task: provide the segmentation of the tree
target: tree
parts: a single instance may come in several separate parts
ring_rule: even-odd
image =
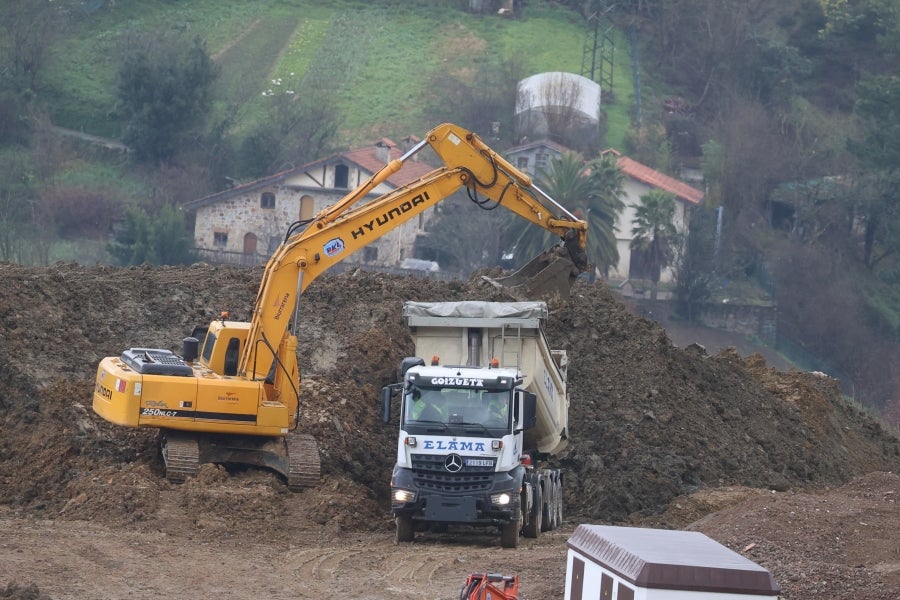
[[[278,94],[270,108],[268,121],[262,124],[241,143],[240,155],[241,177],[261,177],[284,169],[289,166],[301,165],[319,158],[333,151],[336,135],[341,123],[337,106],[326,90],[314,88],[301,94]],[[294,87],[303,89],[302,83]]]
[[[632,251],[639,254],[638,260],[645,264],[651,283],[651,301],[657,300],[658,286],[662,269],[670,265],[674,259],[679,237],[673,221],[675,210],[675,197],[670,193],[658,189],[654,189],[641,197],[641,205],[636,208],[634,223],[632,231],[633,236],[631,244]]]
[[[578,212],[588,223],[588,259],[602,271],[619,261],[615,238],[615,221],[622,208],[623,176],[616,166],[614,156],[610,155],[586,164],[579,153],[565,152],[557,159],[552,160],[548,171],[541,173],[537,179],[538,187],[571,212]],[[517,266],[547,249],[554,241],[549,232],[532,227],[527,221],[518,218],[507,222],[504,232],[505,248],[514,248]]]
[[[52,55],[53,46],[60,32],[65,29],[63,7],[51,2],[36,2],[32,0],[5,0],[5,5],[0,12],[0,71],[4,72],[4,78],[0,82],[0,87],[6,87],[19,93],[25,90],[33,90],[42,71]]]
[[[685,241],[685,249],[677,262],[675,273],[675,295],[676,311],[690,322],[694,321],[695,311],[698,305],[709,299],[712,293],[711,285],[716,269],[716,225],[718,210],[705,204],[691,211],[690,234]]]
[[[480,204],[469,199],[465,191],[458,191],[433,208],[436,217],[427,225],[427,235],[417,237],[413,257],[437,261],[442,270],[454,272],[467,276],[474,270],[482,268],[495,266],[498,260],[500,237],[498,233],[504,220],[510,214],[506,209],[495,203]],[[522,220],[519,216],[513,217]]]
[[[862,139],[849,141],[848,146],[868,170],[866,177],[871,191],[858,206],[865,227],[864,238],[863,263],[871,269],[881,260],[898,252],[898,240],[900,236],[900,208],[897,198],[900,193],[900,76],[877,76],[867,78],[859,83],[856,112],[865,121]]]
[[[425,87],[422,112],[435,122],[448,122],[457,123],[465,126],[493,144],[500,139],[511,141],[516,138],[514,108],[516,104],[518,82],[528,71],[521,55],[498,62],[478,62],[474,70],[448,71],[442,65],[431,74]]]
[[[152,240],[157,264],[165,265],[191,264],[195,259],[193,251],[194,242],[192,237],[185,225],[184,213],[175,206],[167,203],[154,220],[153,235]]]
[[[210,107],[212,85],[218,74],[218,68],[207,53],[205,43],[198,37],[189,44],[182,38],[159,33],[129,40],[118,70],[118,93],[121,109],[127,122],[124,141],[133,148],[139,159],[155,162],[166,162],[173,158],[181,146],[189,145],[189,140],[200,131]]]
[[[117,263],[123,266],[131,266],[143,264],[170,265],[187,264],[193,261],[193,241],[185,226],[183,213],[172,205],[164,205],[157,215],[152,215],[139,207],[130,207],[126,209],[122,222],[115,228],[113,237],[107,245],[107,250]]]
[[[590,175],[596,189],[588,196],[583,211],[589,226],[588,243],[588,257],[605,272],[609,266],[617,264],[619,257],[616,242],[616,222],[619,214],[624,207],[622,199],[624,192],[624,176],[617,166],[615,155],[610,153],[590,163]]]

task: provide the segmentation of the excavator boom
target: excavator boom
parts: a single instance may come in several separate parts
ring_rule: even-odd
[[[266,377],[277,355],[271,349],[284,333],[299,296],[311,282],[335,264],[465,187],[471,196],[490,200],[560,237],[564,251],[553,250],[536,258],[536,265],[525,269],[512,281],[493,280],[495,284],[510,288],[511,294],[522,297],[531,294],[537,295],[527,299],[567,298],[572,280],[588,268],[586,252],[587,223],[575,216],[532,184],[532,180],[487,146],[477,135],[450,124],[442,124],[429,132],[423,140],[399,159],[391,161],[356,189],[314,217],[302,231],[289,237],[268,261],[254,311],[250,333],[239,365],[239,375],[256,378]],[[423,177],[361,205],[367,194],[401,168],[403,163],[426,146],[430,146],[445,164]]]

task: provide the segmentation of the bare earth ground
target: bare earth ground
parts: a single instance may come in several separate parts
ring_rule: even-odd
[[[394,380],[400,359],[412,350],[400,312],[402,300],[506,299],[476,278],[468,282],[440,282],[352,272],[317,280],[303,297],[300,339],[303,429],[318,439],[324,471],[319,487],[294,494],[269,472],[204,466],[198,479],[176,486],[164,480],[153,431],[116,428],[93,415],[89,401],[97,361],[131,346],[179,349],[182,336],[223,309],[246,319],[262,272],[210,267],[113,269],[61,265],[40,269],[0,265],[0,598],[316,598],[332,594],[348,598],[456,598],[467,574],[486,571],[520,575],[522,599],[564,598],[566,540],[580,522],[698,530],[772,571],[785,599],[815,598],[893,600],[900,596],[900,478],[900,440],[865,412],[844,402],[833,379],[770,367],[763,357],[726,349],[711,356],[697,348],[679,349],[658,324],[629,314],[604,286],[579,284],[569,306],[552,313],[547,332],[554,346],[569,351],[572,440],[557,465],[566,468],[566,526],[512,550],[500,550],[497,532],[453,530],[446,534],[420,533],[412,545],[395,545],[386,497],[397,428],[381,424],[377,408],[379,387]]]

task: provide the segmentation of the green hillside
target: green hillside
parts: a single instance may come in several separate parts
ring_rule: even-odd
[[[311,70],[329,78],[329,89],[335,89],[343,125],[338,139],[342,145],[362,144],[382,136],[420,135],[436,124],[424,107],[431,77],[439,71],[465,74],[484,64],[497,64],[513,59],[522,62],[526,75],[549,70],[580,73],[585,35],[583,19],[570,10],[543,3],[529,3],[520,19],[470,14],[463,8],[439,6],[422,3],[386,6],[381,3],[351,3],[292,0],[195,0],[184,2],[155,0],[100,3],[93,12],[84,11],[65,31],[38,91],[56,125],[116,138],[124,129],[117,113],[115,79],[118,55],[142,32],[178,32],[202,38],[222,71],[215,89],[214,117],[237,114],[233,127],[239,128],[262,118],[273,94],[302,93],[301,81]],[[624,46],[615,53],[615,96],[620,103],[607,106],[611,130],[604,145],[620,147],[627,127],[631,88],[629,54]]]

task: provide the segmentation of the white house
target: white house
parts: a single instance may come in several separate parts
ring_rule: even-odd
[[[643,196],[653,189],[659,189],[673,194],[676,200],[676,208],[673,222],[677,231],[686,235],[689,229],[691,208],[700,204],[704,196],[703,192],[685,183],[622,155],[613,149],[602,153],[615,155],[618,168],[625,175],[623,200],[624,207],[618,216],[616,224],[616,244],[619,256],[618,264],[611,266],[608,276],[611,281],[621,283],[633,278],[641,278],[640,266],[632,261],[631,243],[635,214]],[[504,157],[519,169],[534,177],[549,167],[551,161],[559,158],[564,153],[572,150],[549,140],[542,140],[516,146],[505,151]],[[661,282],[671,282],[674,276],[671,267],[661,273]]]
[[[634,264],[631,251],[632,233],[637,207],[641,206],[641,198],[655,188],[670,193],[675,197],[676,203],[673,223],[679,233],[687,235],[689,229],[691,208],[700,204],[704,196],[703,192],[685,183],[622,155],[613,150],[607,150],[617,157],[617,166],[625,176],[623,201],[625,205],[616,222],[616,242],[620,261],[609,271],[609,279],[623,281],[643,277]],[[660,282],[672,282],[674,275],[672,268],[665,268],[660,277]]]
[[[213,262],[234,263],[248,265],[263,263],[284,239],[289,226],[299,220],[310,219],[323,209],[335,203],[390,161],[400,157],[403,150],[386,137],[373,145],[344,152],[254,181],[236,186],[184,204],[183,210],[194,213],[194,242],[201,258]],[[426,214],[403,224],[347,258],[345,262],[397,266],[411,255],[417,235],[423,234]],[[432,170],[432,166],[410,159],[403,164],[402,168],[373,190],[366,200],[383,194],[421,177]],[[411,138],[410,144],[419,141]]]

